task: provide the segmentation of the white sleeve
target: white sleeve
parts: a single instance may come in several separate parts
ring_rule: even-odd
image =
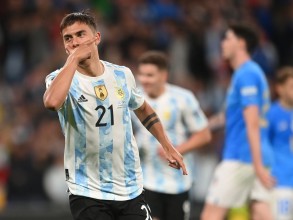
[[[139,109],[137,108],[141,107],[145,100],[141,91],[137,86],[136,83],[135,79],[130,69],[128,67],[127,69],[127,82],[129,85],[130,93],[129,108],[132,110]]]
[[[188,93],[188,94],[186,97],[186,107],[184,108],[183,117],[184,123],[186,124],[187,128],[190,132],[194,132],[199,131],[207,127],[208,125],[208,121],[198,102],[196,98],[192,93]]]

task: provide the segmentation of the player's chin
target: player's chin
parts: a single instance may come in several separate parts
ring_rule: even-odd
[[[78,66],[84,68],[90,66],[90,59],[86,59],[84,60],[79,62]]]

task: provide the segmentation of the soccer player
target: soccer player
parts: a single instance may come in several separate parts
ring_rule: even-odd
[[[268,114],[269,124],[269,135],[272,145],[274,153],[275,163],[272,170],[272,174],[276,179],[276,185],[273,191],[273,202],[274,220],[293,220],[293,67],[287,66],[280,69],[277,73],[275,83],[276,81],[276,88],[279,98],[271,107]]]
[[[201,218],[204,220],[220,220],[224,219],[229,208],[240,207],[244,205],[249,198],[251,205],[252,219],[263,220],[271,220],[272,216],[269,204],[270,198],[270,190],[274,184],[274,180],[268,169],[273,160],[272,151],[268,138],[268,129],[267,114],[270,104],[269,88],[264,74],[260,67],[252,60],[250,55],[257,45],[258,39],[256,33],[250,27],[240,24],[236,24],[229,26],[222,42],[222,55],[229,63],[234,71],[231,81],[226,100],[225,125],[226,129],[225,138],[225,146],[223,152],[223,159],[218,166],[215,172],[214,177],[211,183]]]
[[[144,90],[146,99],[151,106],[155,109],[172,143],[176,148],[184,157],[187,169],[193,170],[192,155],[189,153],[194,149],[200,147],[208,143],[211,139],[211,135],[206,118],[200,107],[198,102],[192,92],[180,87],[167,83],[168,71],[168,62],[165,54],[158,51],[148,51],[139,58],[137,78]],[[146,199],[150,206],[152,211],[152,218],[158,220],[179,220],[188,219],[189,209],[189,200],[188,195],[193,179],[191,175],[180,178],[180,173],[176,170],[169,169],[165,164],[165,156],[161,144],[140,125],[135,131],[137,143],[141,153],[144,184]]]
[[[142,173],[137,145],[133,136],[130,112],[132,109],[143,124],[158,140],[164,148],[167,164],[172,167],[178,169],[182,168],[183,175],[187,174],[183,158],[173,146],[167,136],[157,115],[137,89],[134,77],[129,68],[112,64],[108,62],[100,60],[97,47],[102,39],[94,18],[91,14],[85,11],[68,14],[63,19],[60,25],[61,32],[65,49],[68,55],[67,61],[62,68],[50,74],[46,78],[47,89],[44,95],[44,104],[46,108],[58,111],[59,119],[65,138],[65,175],[68,186],[70,206],[73,217],[79,220],[87,219],[98,220],[140,220],[151,219],[148,206],[144,198]]]

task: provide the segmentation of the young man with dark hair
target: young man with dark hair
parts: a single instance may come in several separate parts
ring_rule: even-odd
[[[167,57],[164,53],[157,51],[148,51],[139,58],[137,78],[143,88],[146,100],[156,111],[172,143],[183,156],[187,169],[194,170],[192,150],[203,146],[209,142],[211,138],[211,134],[208,128],[207,120],[197,100],[191,91],[167,82],[169,69]],[[138,126],[135,132],[136,139],[141,153],[141,159],[143,171],[145,194],[152,211],[152,216],[154,220],[179,220],[188,219],[190,207],[189,200],[189,192],[194,178],[190,175],[180,179],[180,173],[176,170],[169,169],[164,165],[165,157],[161,144],[141,126]],[[162,175],[156,175],[157,172]]]
[[[222,42],[222,55],[229,63],[234,71],[231,81],[226,100],[225,125],[226,123],[225,146],[223,152],[223,159],[215,171],[214,178],[211,183],[202,215],[202,220],[224,220],[229,208],[242,207],[249,199],[251,202],[251,211],[252,219],[257,220],[272,220],[271,210],[269,205],[270,199],[270,189],[274,186],[274,181],[268,169],[271,165],[273,160],[272,150],[268,138],[268,127],[267,114],[270,104],[270,97],[268,84],[264,74],[258,64],[251,60],[251,54],[257,45],[257,36],[255,32],[246,25],[236,24],[229,27]]]
[[[68,55],[67,61],[62,68],[50,74],[46,78],[47,89],[44,95],[44,104],[46,108],[54,110],[58,112],[60,122],[65,138],[64,162],[66,179],[69,191],[70,208],[74,219],[79,220],[87,219],[98,220],[140,220],[151,219],[148,206],[144,198],[142,173],[137,145],[132,133],[132,129],[130,111],[133,110],[138,118],[149,131],[163,146],[167,161],[171,167],[178,169],[182,168],[183,174],[187,174],[183,158],[173,146],[167,136],[157,115],[138,90],[131,70],[127,67],[115,65],[105,61],[100,60],[97,47],[101,40],[94,17],[86,12],[79,12],[66,15],[63,19],[60,27],[65,49]]]

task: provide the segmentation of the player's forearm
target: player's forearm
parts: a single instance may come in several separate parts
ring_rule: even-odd
[[[221,112],[215,115],[210,117],[208,123],[209,128],[213,131],[215,130],[224,128],[225,124],[225,116],[224,112]]]
[[[157,115],[151,106],[146,102],[139,108],[139,109],[134,111],[136,115],[139,119],[145,128],[158,140],[165,150],[166,150],[166,147],[171,146],[172,146],[171,143],[168,138],[158,117]]]
[[[244,113],[245,120],[246,122],[247,134],[250,146],[250,148],[252,156],[253,164],[255,168],[262,166],[262,159],[260,141],[260,131],[259,120],[258,111],[257,107],[253,106],[255,107],[249,107],[249,109],[245,110]]]
[[[61,107],[65,100],[69,90],[72,80],[72,79],[77,68],[77,62],[74,57],[69,56],[65,64],[60,72],[53,81],[52,83],[46,91],[43,98],[44,104],[46,108],[54,110],[58,110]]]
[[[251,151],[253,164],[255,168],[262,166],[262,159],[260,143],[260,138],[259,129],[255,128],[251,128],[247,130]]]
[[[180,152],[178,153],[184,154],[189,152],[197,148],[199,148],[207,144],[211,141],[211,133],[209,129],[210,128],[204,128],[204,129],[200,131],[193,134],[187,141],[176,147],[176,149]]]

